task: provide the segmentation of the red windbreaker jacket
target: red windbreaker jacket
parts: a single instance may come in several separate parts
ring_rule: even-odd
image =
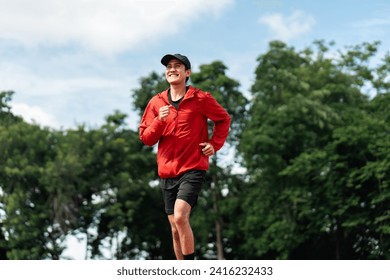
[[[159,93],[150,100],[143,115],[140,125],[140,138],[143,143],[149,146],[153,146],[158,142],[157,162],[158,166],[158,175],[162,178],[169,178],[176,177],[187,171],[195,169],[202,170],[207,170],[209,166],[209,158],[202,153],[200,143],[205,142],[209,142],[217,152],[223,145],[228,135],[230,124],[230,117],[226,110],[215,100],[210,93],[204,92],[199,89],[189,86],[187,91],[177,110],[171,105],[171,111],[165,122],[158,120],[159,108],[166,105],[170,105],[168,98],[168,90]],[[207,119],[214,121],[214,131],[211,139],[209,140]]]

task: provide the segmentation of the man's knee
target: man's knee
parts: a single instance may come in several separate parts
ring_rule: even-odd
[[[175,224],[180,227],[189,223],[189,218],[191,210],[191,206],[185,201],[181,199],[177,199],[175,204],[174,219]]]
[[[174,219],[176,226],[180,227],[186,225],[188,222],[189,224],[189,215],[186,213],[180,212],[176,212],[174,215]]]

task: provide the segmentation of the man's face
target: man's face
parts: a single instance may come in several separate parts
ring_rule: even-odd
[[[175,59],[171,59],[167,65],[166,68],[166,78],[169,84],[181,84],[186,82],[186,78],[190,75],[190,70],[185,70],[185,65],[179,60]]]

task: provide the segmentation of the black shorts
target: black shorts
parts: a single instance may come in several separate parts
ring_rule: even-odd
[[[206,171],[202,170],[192,170],[185,173],[178,177],[172,178],[161,179],[161,188],[164,202],[165,206],[165,211],[168,216],[174,213],[174,207],[176,199],[181,199],[185,201],[193,208],[196,204],[200,191],[205,179]]]

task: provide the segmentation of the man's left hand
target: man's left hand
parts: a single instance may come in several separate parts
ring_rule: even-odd
[[[202,150],[203,154],[206,156],[211,156],[215,154],[215,152],[214,148],[211,144],[207,142],[203,142],[203,143],[198,144],[203,147]]]

